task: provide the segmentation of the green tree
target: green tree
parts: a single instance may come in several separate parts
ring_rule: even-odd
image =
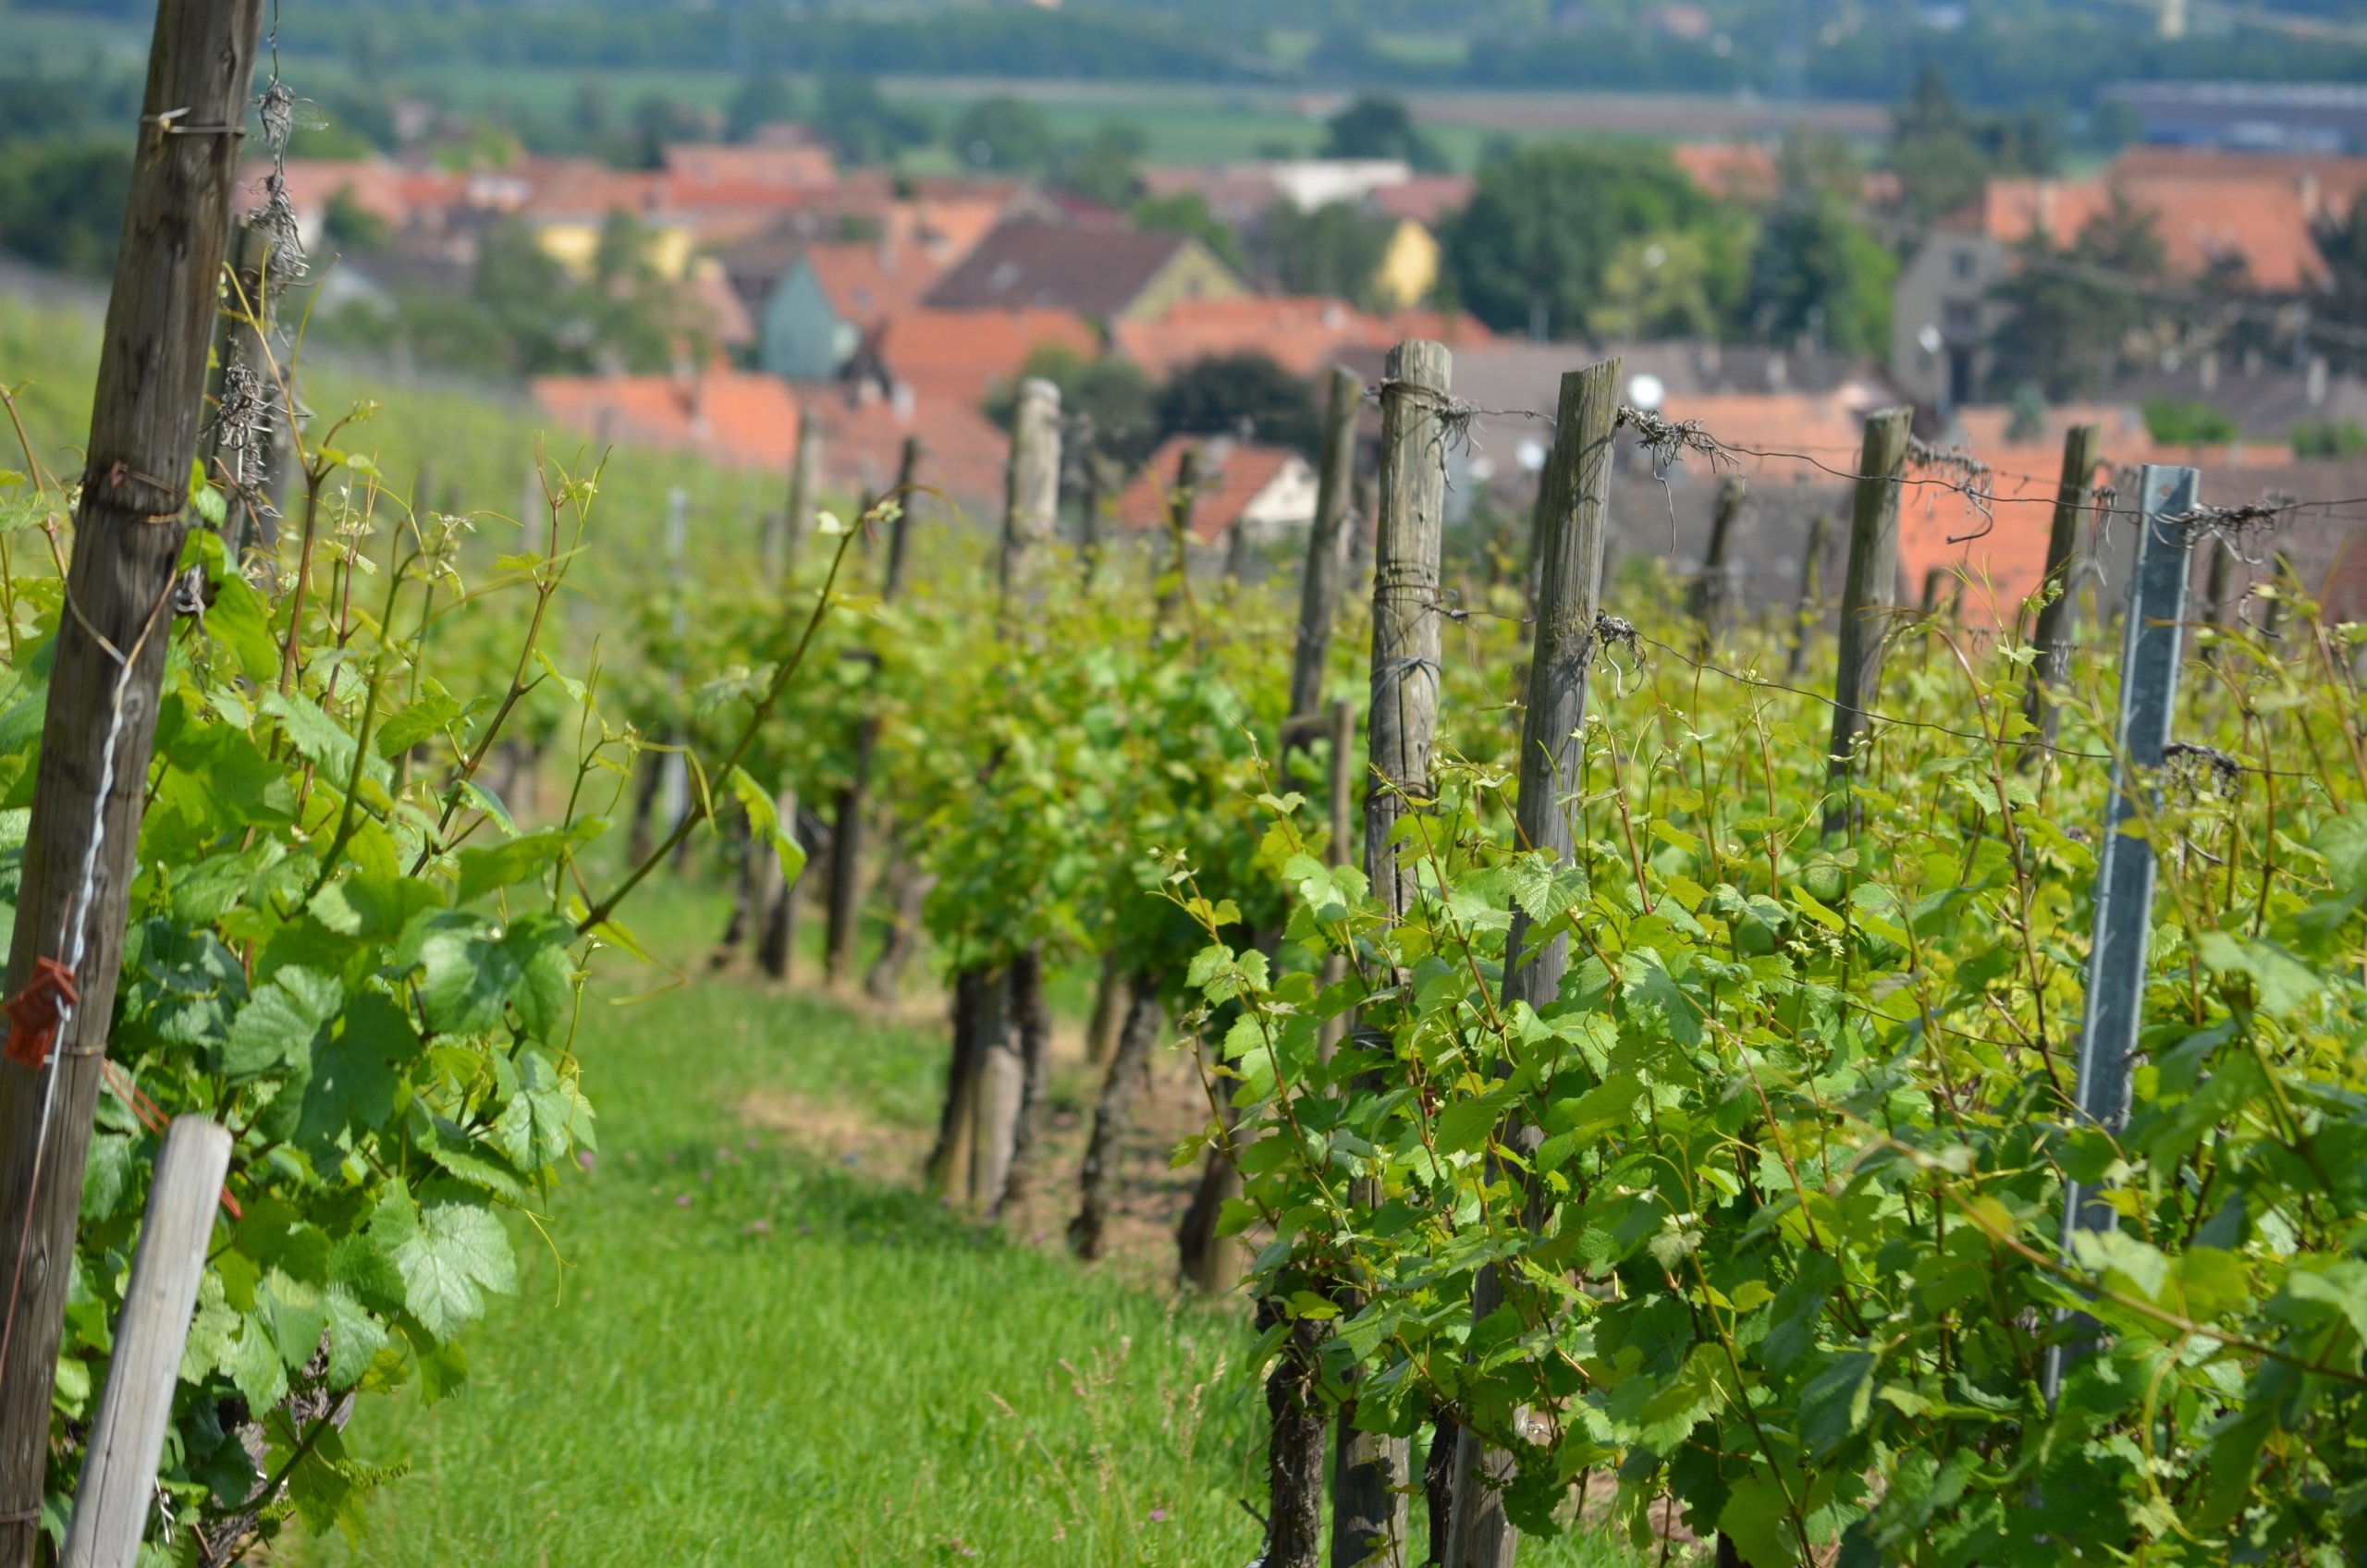
[[[2052,172],[2057,160],[2056,140],[2047,120],[2039,113],[1976,115],[1968,111],[1956,100],[1939,66],[1927,63],[1907,99],[1895,114],[1889,162],[1899,179],[1904,202],[1911,216],[1925,223],[1964,205],[1979,195],[1984,181],[1993,175],[2040,175]]]
[[[1312,457],[1320,442],[1320,415],[1312,388],[1265,355],[1252,351],[1205,358],[1178,370],[1157,394],[1155,408],[1161,438],[1175,434],[1234,435],[1268,445],[1290,447]]]
[[[1147,149],[1147,139],[1139,127],[1132,123],[1112,121],[1102,124],[1088,141],[1062,149],[1052,178],[1061,189],[1108,205],[1124,207],[1134,197],[1138,178],[1137,165]]]
[[[323,227],[325,236],[332,249],[348,255],[383,251],[390,238],[387,221],[358,202],[350,186],[342,186],[331,193],[325,204]]]
[[[1203,196],[1196,191],[1184,191],[1162,197],[1145,197],[1135,202],[1131,214],[1137,228],[1186,234],[1197,239],[1230,264],[1238,267],[1244,261],[1239,237],[1210,212]]]
[[[834,74],[822,77],[818,95],[819,127],[843,161],[858,165],[891,163],[903,152],[927,143],[935,133],[927,116],[889,103],[870,77]]]
[[[112,141],[20,144],[0,158],[0,247],[36,263],[91,276],[111,273],[129,194],[130,157],[126,148]]]
[[[1600,303],[1606,270],[1627,243],[1730,226],[1732,221],[1658,150],[1555,143],[1527,147],[1481,168],[1470,206],[1445,226],[1442,260],[1454,298],[1492,327],[1546,337],[1583,330],[1589,309]],[[1741,292],[1744,259],[1737,246],[1705,243],[1706,290],[1720,308],[1729,308]]]
[[[1622,242],[1604,269],[1596,304],[1588,309],[1585,324],[1588,334],[1604,338],[1641,339],[1716,336],[1729,318],[1714,293],[1721,272],[1717,252],[1718,231],[1704,228],[1658,236],[1632,238]]]
[[[1009,96],[995,96],[974,102],[955,119],[948,139],[956,157],[974,169],[1001,173],[1036,173],[1050,166],[1058,147],[1048,120],[1032,104]]]
[[[1327,140],[1323,155],[1337,158],[1393,159],[1405,161],[1418,170],[1434,171],[1446,168],[1446,161],[1434,143],[1416,125],[1406,101],[1394,96],[1367,93],[1360,95],[1327,123]]]
[[[2091,394],[2121,368],[2131,340],[2174,325],[2177,312],[2158,293],[2165,277],[2165,253],[2151,213],[2136,208],[2116,191],[2110,206],[2091,219],[2067,250],[2058,251],[2054,237],[2035,232],[2019,249],[2017,268],[1994,293],[2011,312],[1993,339],[1992,385],[2034,384],[2053,402]]]
[[[1372,303],[1376,275],[1388,248],[1392,227],[1350,202],[1336,202],[1306,213],[1284,202],[1267,214],[1257,232],[1253,249],[1260,269],[1285,293],[1334,296],[1363,306]]]
[[[1896,258],[1836,200],[1805,195],[1784,202],[1763,221],[1751,259],[1747,323],[1751,333],[1763,340],[1786,341],[1803,336],[1840,352],[1866,354],[1883,351],[1888,340]]]
[[[726,135],[733,141],[744,141],[762,126],[793,120],[796,112],[794,93],[787,79],[776,71],[759,68],[743,78],[735,90],[725,112]]]

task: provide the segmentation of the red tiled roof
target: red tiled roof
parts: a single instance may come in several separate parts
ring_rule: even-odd
[[[1111,330],[1114,346],[1157,382],[1200,359],[1247,351],[1262,353],[1295,375],[1311,376],[1336,361],[1344,349],[1382,348],[1396,340],[1386,323],[1339,300],[1318,296],[1254,296],[1181,300],[1154,320],[1116,322]]]
[[[400,227],[424,208],[456,205],[466,198],[467,177],[438,168],[415,168],[375,156],[359,160],[288,159],[286,165],[286,181],[291,202],[301,215],[316,212],[342,190],[362,208],[393,227]],[[244,172],[236,190],[237,208],[242,214],[260,210],[264,199],[262,165]]]
[[[2340,220],[2347,217],[2359,196],[2367,190],[2367,158],[2336,155],[2259,153],[2140,143],[2124,150],[2112,162],[2109,178],[2124,179],[2224,179],[2278,182],[2294,190],[2313,220]]]
[[[1168,522],[1170,496],[1182,454],[1188,448],[1199,451],[1199,464],[1191,524],[1193,534],[1205,543],[1222,538],[1265,489],[1292,464],[1304,462],[1297,453],[1285,448],[1238,443],[1222,437],[1179,435],[1163,442],[1119,498],[1116,514],[1121,524],[1137,530],[1163,529]]]
[[[917,434],[923,443],[917,481],[976,520],[992,521],[1000,517],[1009,450],[1008,437],[974,405],[949,398],[848,396],[841,387],[817,389],[809,406],[819,431],[819,465],[825,485],[846,492],[882,491],[894,483],[905,437]]]
[[[723,466],[786,471],[794,451],[801,410],[787,383],[771,376],[711,370],[692,378],[665,375],[534,378],[530,386],[539,410],[553,422],[585,433],[596,440],[692,452]]]
[[[663,148],[663,176],[668,199],[675,205],[736,204],[770,196],[777,204],[780,197],[836,190],[837,171],[828,151],[820,146],[793,144],[753,145],[675,144]]]
[[[1773,155],[1760,144],[1743,142],[1696,142],[1677,144],[1670,149],[1672,159],[1700,190],[1715,198],[1755,204],[1773,200],[1780,186]]]
[[[1468,205],[1477,183],[1471,177],[1453,174],[1418,174],[1401,183],[1376,188],[1369,200],[1375,211],[1388,217],[1415,221],[1434,229],[1447,217],[1458,213]]]
[[[1088,359],[1100,352],[1099,334],[1073,312],[1049,310],[952,312],[921,308],[891,315],[879,327],[874,349],[888,376],[926,397],[938,396],[975,405],[994,385],[1015,377],[1037,346],[1055,343]]]
[[[1976,203],[1946,220],[1951,227],[1971,228],[2006,245],[2017,244],[2041,232],[2059,246],[2068,246],[2090,222],[2108,210],[2116,189],[2135,207],[2152,214],[2170,272],[2183,277],[2197,277],[2224,261],[2240,261],[2249,286],[2266,292],[2291,293],[2315,287],[2328,273],[2299,193],[2275,180],[2131,176],[2107,180],[1992,179]]]
[[[804,255],[834,309],[845,319],[867,326],[912,309],[940,275],[940,267],[920,248],[865,240],[816,242],[806,246]]]

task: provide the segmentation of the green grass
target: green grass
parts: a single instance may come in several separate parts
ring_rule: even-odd
[[[738,1109],[754,1094],[794,1096],[916,1134],[933,1123],[944,1047],[937,1031],[865,1023],[830,1005],[725,978],[592,1011],[580,1046],[602,1133],[595,1170],[564,1184],[538,1236],[521,1223],[521,1285],[468,1340],[469,1381],[432,1408],[413,1390],[368,1403],[351,1434],[363,1454],[411,1466],[372,1499],[361,1539],[297,1543],[288,1560],[318,1568],[591,1563],[899,1565],[966,1562],[1039,1564],[1241,1564],[1255,1555],[1258,1530],[1237,1499],[1262,1503],[1261,1397],[1239,1369],[1250,1336],[1239,1303],[1202,1305],[1140,1291],[968,1225],[915,1194],[896,1170],[855,1168],[745,1124]],[[717,900],[666,888],[644,913],[644,929],[672,953],[698,951],[720,917]],[[1630,1561],[1592,1535],[1523,1552],[1525,1564],[1607,1567]],[[646,987],[647,974],[615,974],[601,987],[611,998]]]

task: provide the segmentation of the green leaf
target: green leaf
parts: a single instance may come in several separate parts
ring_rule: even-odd
[[[1782,1488],[1772,1476],[1755,1473],[1735,1483],[1717,1520],[1719,1529],[1731,1538],[1745,1562],[1752,1568],[1787,1568],[1797,1560],[1797,1546],[1789,1524],[1789,1506]]]
[[[1838,1448],[1867,1423],[1879,1357],[1866,1351],[1845,1351],[1807,1383],[1800,1392],[1801,1434],[1819,1453],[1829,1453]]]
[[[380,756],[390,759],[439,733],[463,712],[462,705],[448,694],[441,685],[431,680],[423,682],[423,696],[388,717],[377,730],[374,742]]]
[[[370,1230],[386,1249],[403,1282],[403,1308],[437,1340],[447,1340],[482,1313],[484,1292],[509,1294],[515,1291],[515,1265],[509,1241],[498,1220],[487,1209],[454,1201],[417,1207],[399,1183],[374,1212]]]
[[[343,989],[336,978],[292,965],[278,971],[267,985],[259,987],[238,1014],[222,1047],[220,1071],[232,1080],[253,1079],[300,1061],[309,1063],[343,1004]]]
[[[368,990],[354,999],[334,1038],[315,1038],[312,1068],[296,1129],[297,1139],[321,1153],[339,1145],[347,1133],[381,1127],[392,1115],[398,1077],[393,1063],[416,1057],[421,1043],[405,1010],[392,997]]]
[[[1473,1098],[1455,1100],[1441,1108],[1434,1121],[1433,1139],[1441,1155],[1474,1151],[1485,1144],[1502,1118],[1511,1096],[1499,1090]]]
[[[582,819],[571,827],[551,827],[514,837],[486,848],[463,848],[458,854],[459,876],[454,903],[466,905],[494,888],[509,886],[539,875],[587,835],[600,830],[597,819]]]
[[[2289,1016],[2317,998],[2324,990],[2324,981],[2310,967],[2272,943],[2215,931],[2203,933],[2197,940],[2196,952],[2205,966],[2221,974],[2241,974],[2250,977],[2259,1009],[2274,1016]]]
[[[521,1170],[533,1171],[562,1161],[578,1146],[595,1147],[592,1108],[573,1080],[558,1072],[540,1051],[523,1051],[518,1061],[519,1088],[494,1124],[492,1139]]]
[[[787,831],[779,819],[774,797],[764,790],[744,770],[735,766],[729,778],[730,788],[748,815],[752,832],[757,841],[769,845],[777,855],[784,881],[796,883],[806,863],[806,852],[792,834]]]

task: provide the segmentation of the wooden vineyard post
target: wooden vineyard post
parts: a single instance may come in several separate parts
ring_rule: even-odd
[[[1367,741],[1370,769],[1365,807],[1365,866],[1373,894],[1393,918],[1402,918],[1416,897],[1414,867],[1401,864],[1391,833],[1400,817],[1429,803],[1442,643],[1439,609],[1451,357],[1441,344],[1415,339],[1390,349],[1383,373]],[[1409,1445],[1406,1439],[1356,1430],[1353,1397],[1337,1415],[1331,1559],[1334,1568],[1371,1562],[1403,1568],[1408,1531]],[[1354,1205],[1369,1212],[1380,1203],[1378,1183],[1364,1178],[1352,1190]]]
[[[762,873],[766,895],[758,901],[763,913],[758,952],[759,966],[765,974],[775,981],[791,978],[795,945],[799,891],[803,880],[804,867],[793,877],[783,876],[777,854],[770,854],[763,864],[769,868]],[[799,827],[800,799],[794,787],[783,787],[776,796],[776,815],[784,833],[803,842]]]
[[[149,1519],[157,1471],[231,1148],[231,1136],[222,1125],[197,1116],[173,1120],[163,1139],[100,1401],[91,1432],[61,1561],[62,1568],[132,1568]]]
[[[1156,586],[1154,636],[1160,634],[1178,603],[1190,601],[1190,537],[1200,477],[1200,452],[1196,446],[1186,446],[1179,452],[1173,481],[1167,497],[1168,565],[1162,570],[1154,567],[1153,576]]]
[[[1910,438],[1911,410],[1897,407],[1869,415],[1853,503],[1848,559],[1842,600],[1834,725],[1829,751],[1829,800],[1822,827],[1827,834],[1843,830],[1852,819],[1846,792],[1856,745],[1870,725],[1869,715],[1879,689],[1892,601],[1896,591],[1900,490]]]
[[[1316,509],[1310,529],[1289,696],[1290,723],[1300,729],[1299,741],[1317,724],[1329,643],[1347,570],[1343,533],[1354,481],[1356,416],[1362,402],[1362,383],[1354,372],[1339,366],[1331,375],[1319,459]],[[1286,755],[1293,737],[1286,737],[1283,748]]]
[[[2059,715],[2049,694],[2068,677],[2073,615],[2071,579],[2079,525],[2090,504],[2100,430],[2093,424],[2079,424],[2067,431],[2061,472],[2052,519],[2034,637],[2036,654],[2025,699],[2025,715],[2036,732],[2037,747],[2026,754],[2034,761],[2054,744]]]
[[[1019,388],[1007,485],[1007,500],[1000,551],[999,588],[1001,610],[1007,619],[1033,588],[1044,546],[1052,539],[1056,519],[1061,456],[1061,397],[1058,387],[1049,380],[1029,377]]]
[[[1699,574],[1692,587],[1688,608],[1696,623],[1699,646],[1705,651],[1714,637],[1731,597],[1728,559],[1734,528],[1740,517],[1747,491],[1745,481],[1739,475],[1728,475],[1722,481]],[[1540,526],[1540,558],[1543,552]]]
[[[1829,511],[1820,510],[1811,517],[1804,547],[1791,642],[1787,655],[1785,680],[1790,683],[1798,678],[1811,637],[1811,629],[1821,618],[1819,601],[1821,590],[1821,563],[1828,545],[1834,519]]]
[[[1066,1231],[1070,1244],[1078,1256],[1090,1261],[1103,1256],[1110,1213],[1115,1197],[1119,1157],[1133,1102],[1141,1086],[1147,1059],[1161,1026],[1159,975],[1144,972],[1132,977],[1130,998],[1103,1080],[1080,1173],[1080,1207]]]
[[[2139,538],[2124,639],[2113,776],[2095,880],[2093,937],[2088,970],[2076,1089],[2079,1120],[2116,1133],[2127,1121],[2147,977],[2147,949],[2157,864],[2153,846],[2145,837],[2124,829],[2145,812],[2139,791],[2157,795],[2152,780],[2164,765],[2173,719],[2191,569],[2191,535],[2179,516],[2196,508],[2199,474],[2189,468],[2148,465],[2140,472]],[[2078,1232],[2109,1231],[2118,1224],[2116,1212],[2087,1183],[2066,1182],[2062,1239],[2067,1253]],[[2051,1403],[2065,1376],[2090,1346],[2058,1342],[2048,1349],[2043,1390]]]
[[[825,963],[826,984],[835,987],[852,975],[862,901],[861,862],[869,802],[868,789],[879,730],[879,718],[867,704],[853,731],[848,780],[840,791],[832,829],[828,881]],[[891,603],[901,593],[907,567],[912,496],[920,453],[918,437],[907,436],[902,447],[896,492],[900,508],[890,526],[880,602]],[[877,655],[867,649],[853,655],[877,671]]]
[[[893,600],[901,594],[909,569],[910,542],[917,496],[915,491],[922,447],[918,435],[907,435],[902,444],[894,494],[900,508],[889,528],[882,592],[883,600]]]
[[[1326,864],[1332,866],[1347,864],[1355,824],[1354,786],[1362,771],[1355,763],[1356,722],[1354,704],[1344,697],[1332,702],[1329,715],[1331,753],[1328,782]],[[1327,953],[1319,972],[1320,984],[1327,987],[1340,982],[1347,973],[1344,954]],[[1345,1034],[1347,1021],[1343,1014],[1325,1022],[1319,1045],[1327,1059]]]
[[[1102,533],[1105,508],[1115,487],[1110,458],[1088,447],[1079,459],[1082,480],[1079,554],[1082,586],[1091,590],[1098,579],[1105,547]]]
[[[56,1364],[85,1164],[124,943],[126,916],[170,628],[170,589],[180,551],[240,143],[228,129],[245,123],[264,0],[162,0],[157,11],[121,243],[103,340],[66,592],[80,612],[63,619],[55,643],[6,989],[20,997],[46,964],[72,971],[80,997],[69,1012],[61,1002],[54,1042],[29,1035],[0,1071],[0,1568],[29,1568],[38,1546]]]
[[[1517,822],[1521,842],[1565,865],[1574,853],[1574,826],[1564,802],[1577,789],[1584,760],[1583,731],[1595,634],[1622,363],[1615,358],[1563,375],[1553,445],[1542,477],[1536,625],[1518,766]],[[1518,1535],[1504,1516],[1501,1488],[1513,1477],[1512,1457],[1466,1426],[1456,1438],[1447,1568],[1511,1568]],[[1527,939],[1530,918],[1515,906],[1506,943],[1502,996],[1507,1015],[1519,1003],[1539,1011],[1557,999],[1569,954],[1565,934],[1530,950]],[[1490,1266],[1475,1281],[1472,1309],[1475,1324],[1495,1312],[1504,1300],[1503,1280]],[[1740,482],[1731,480],[1719,508],[1728,525],[1740,505]],[[1536,1147],[1539,1130],[1524,1124],[1507,1141],[1526,1153]]]
[[[809,530],[819,458],[820,434],[811,407],[801,402],[798,407],[798,425],[790,476],[790,486],[778,550],[767,550],[768,566],[777,560],[776,581],[785,586],[794,578],[802,563],[804,542]]]

